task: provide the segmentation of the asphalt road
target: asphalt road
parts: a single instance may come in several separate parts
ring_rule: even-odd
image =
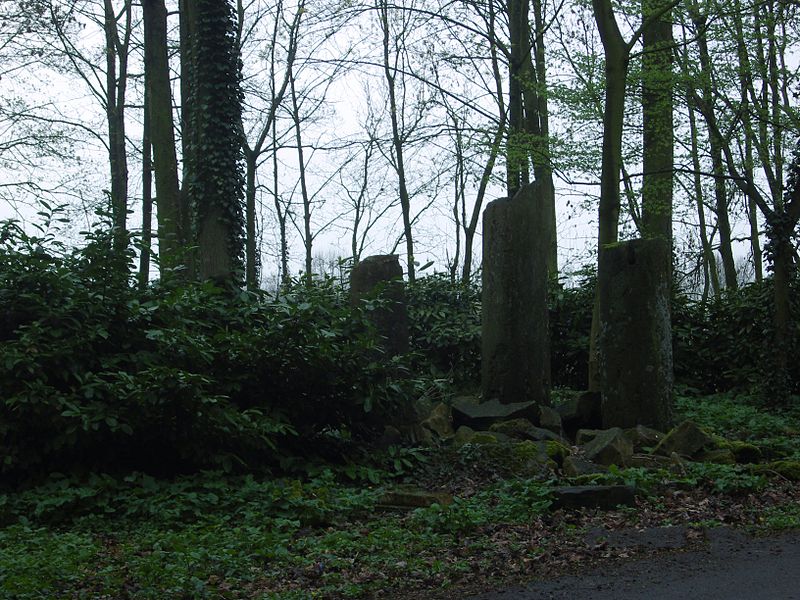
[[[605,571],[593,571],[580,576],[566,576],[500,592],[485,593],[465,600],[719,600],[800,600],[800,531],[766,538],[751,538],[733,530],[719,529],[709,531],[707,548],[703,550],[662,554],[624,564]]]

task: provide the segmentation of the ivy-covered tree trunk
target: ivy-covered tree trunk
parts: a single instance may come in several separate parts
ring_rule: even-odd
[[[191,204],[197,248],[196,270],[200,279],[210,279],[226,283],[239,283],[243,274],[243,250],[244,238],[242,152],[240,126],[242,109],[241,66],[236,35],[236,16],[233,6],[228,1],[212,0],[188,0],[184,3],[192,17],[187,29],[189,37],[187,45],[188,97],[183,99],[191,108],[184,126],[188,128],[185,147],[187,168],[186,193]]]

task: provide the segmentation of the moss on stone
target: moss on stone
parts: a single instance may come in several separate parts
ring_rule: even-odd
[[[800,481],[800,460],[781,460],[752,466],[753,472],[760,474],[776,473],[781,476],[793,481]]]

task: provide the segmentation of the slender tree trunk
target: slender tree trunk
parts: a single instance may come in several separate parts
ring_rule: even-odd
[[[462,273],[462,281],[465,285],[469,284],[472,274],[472,268],[474,240],[481,215],[482,206],[491,176],[506,133],[507,119],[507,113],[503,98],[503,85],[497,45],[493,43],[490,47],[490,51],[492,70],[498,109],[498,126],[493,138],[489,156],[482,173],[479,186],[469,222],[465,218],[464,243],[464,263]],[[495,31],[496,16],[493,3],[489,2],[489,29],[491,33]]]
[[[279,227],[279,234],[281,281],[282,285],[287,285],[291,280],[291,275],[289,271],[288,262],[287,214],[288,210],[283,209],[280,198],[279,186],[278,142],[277,135],[276,120],[272,121],[272,149],[273,183],[273,200]]]
[[[618,224],[620,205],[620,191],[619,186],[621,165],[625,94],[629,57],[629,50],[622,37],[612,10],[610,0],[593,0],[594,13],[605,51],[605,72],[606,90],[603,119],[603,131],[598,236],[598,255],[602,254],[604,246],[616,242],[618,238]],[[590,391],[600,391],[599,354],[598,342],[599,332],[599,296],[596,292],[590,336],[589,363],[589,377],[588,386]],[[605,275],[598,269],[598,281]]]
[[[245,148],[245,252],[246,274],[246,285],[249,290],[258,289],[258,271],[256,225],[256,174],[257,166],[255,153]]]
[[[143,122],[142,157],[142,216],[141,243],[138,280],[140,290],[146,290],[149,280],[152,232],[152,172],[151,151],[149,101],[146,92],[144,97]],[[147,88],[147,76],[145,76],[145,85]]]
[[[690,129],[691,151],[694,174],[693,178],[695,199],[698,215],[699,231],[703,256],[704,270],[707,281],[706,285],[710,285],[714,297],[718,297],[720,292],[720,285],[715,256],[708,234],[706,226],[704,196],[701,177],[701,170],[698,139],[698,130],[696,122],[695,110],[690,99],[688,103],[688,113]],[[704,300],[708,292],[704,289]]]
[[[396,93],[396,71],[392,68],[390,60],[390,29],[388,17],[389,8],[386,0],[380,0],[379,13],[383,37],[383,60],[384,74],[387,84],[389,99],[389,109],[392,128],[392,135],[395,158],[395,170],[397,175],[406,246],[408,279],[411,284],[415,281],[414,246],[413,241],[410,202],[410,196],[407,188],[403,149],[403,141],[399,123]]]
[[[127,42],[130,30],[130,1],[127,0],[123,9],[126,21],[125,40],[120,41],[118,20],[111,0],[104,0],[104,6],[106,57],[106,112],[108,132],[111,179],[111,208],[112,220],[115,231],[114,242],[118,249],[124,248],[126,244],[128,196],[128,171],[125,130],[125,101],[127,81]]]
[[[732,239],[726,185],[724,175],[723,154],[722,145],[727,142],[720,137],[716,121],[713,93],[712,68],[706,36],[707,25],[706,20],[698,11],[695,6],[691,8],[691,16],[697,35],[697,44],[700,56],[701,72],[701,92],[703,107],[702,113],[707,124],[709,133],[709,144],[711,151],[717,221],[720,237],[720,254],[722,259],[725,284],[728,289],[737,289],[738,285],[732,248]]]
[[[306,284],[310,286],[313,282],[312,250],[314,237],[311,230],[311,218],[312,214],[311,201],[308,191],[306,176],[306,166],[302,139],[300,111],[297,99],[294,76],[290,73],[290,89],[292,104],[292,117],[294,125],[300,178],[301,192],[303,207],[303,224],[305,256],[305,276]]]
[[[533,74],[529,68],[531,61],[530,32],[528,17],[528,0],[508,0],[508,14],[510,45],[509,74],[509,109],[508,134],[506,154],[507,170],[507,195],[512,199],[519,189],[530,181],[528,162],[530,139],[525,116],[525,107],[524,88],[534,83]]]
[[[746,44],[742,19],[742,9],[738,0],[734,3],[733,16],[735,30],[740,88],[741,116],[744,126],[745,162],[744,169],[746,176],[752,179],[754,175],[754,164],[752,131],[753,131],[750,100],[750,85],[749,80],[752,75],[752,71]],[[755,280],[760,283],[763,279],[763,266],[758,223],[757,206],[754,198],[746,197],[750,234],[750,238]]]
[[[552,278],[558,278],[558,241],[556,204],[550,151],[548,91],[544,40],[545,24],[543,16],[542,0],[532,0],[534,14],[535,40],[534,50],[536,79],[538,92],[536,110],[539,121],[540,146],[541,154],[540,160],[534,166],[535,178],[542,182],[548,196],[546,209],[550,211],[551,237],[551,243],[548,268],[549,273]]]
[[[183,228],[185,210],[178,186],[178,170],[174,131],[167,37],[167,13],[164,0],[142,0],[145,42],[144,47],[147,103],[149,107],[148,116],[151,125],[158,217],[159,256],[162,279],[180,265],[185,256],[187,240]]]

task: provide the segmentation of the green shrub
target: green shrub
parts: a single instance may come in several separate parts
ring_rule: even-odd
[[[768,279],[760,283],[752,283],[733,291],[727,291],[719,298],[704,304],[693,302],[679,296],[673,299],[673,315],[674,357],[676,380],[706,393],[736,390],[745,391],[769,389],[769,383],[774,377],[774,337],[772,280]],[[800,392],[800,364],[790,360],[789,373],[791,390]],[[796,318],[788,350],[791,356],[800,351],[800,321]],[[795,280],[792,286],[792,310],[795,315],[800,314],[799,283]]]
[[[435,274],[417,279],[407,290],[411,349],[422,357],[425,364],[419,368],[431,368],[435,376],[450,375],[458,387],[473,387],[479,384],[480,372],[480,289],[474,282],[467,285],[457,282],[453,282],[444,274]]]
[[[394,380],[399,366],[381,361],[371,328],[360,311],[350,310],[341,290],[325,281],[313,287],[293,286],[278,300],[262,294],[224,290],[207,283],[175,287],[156,285],[141,293],[131,283],[128,254],[113,252],[109,232],[101,229],[88,233],[86,246],[70,252],[46,237],[29,237],[13,223],[4,223],[0,234],[0,314],[5,315],[0,332],[0,473],[7,475],[76,468],[174,470],[213,466],[230,467],[237,463],[263,464],[294,431],[303,436],[302,448],[310,449],[309,439],[329,429],[359,427],[373,405],[388,406],[402,391]]]

